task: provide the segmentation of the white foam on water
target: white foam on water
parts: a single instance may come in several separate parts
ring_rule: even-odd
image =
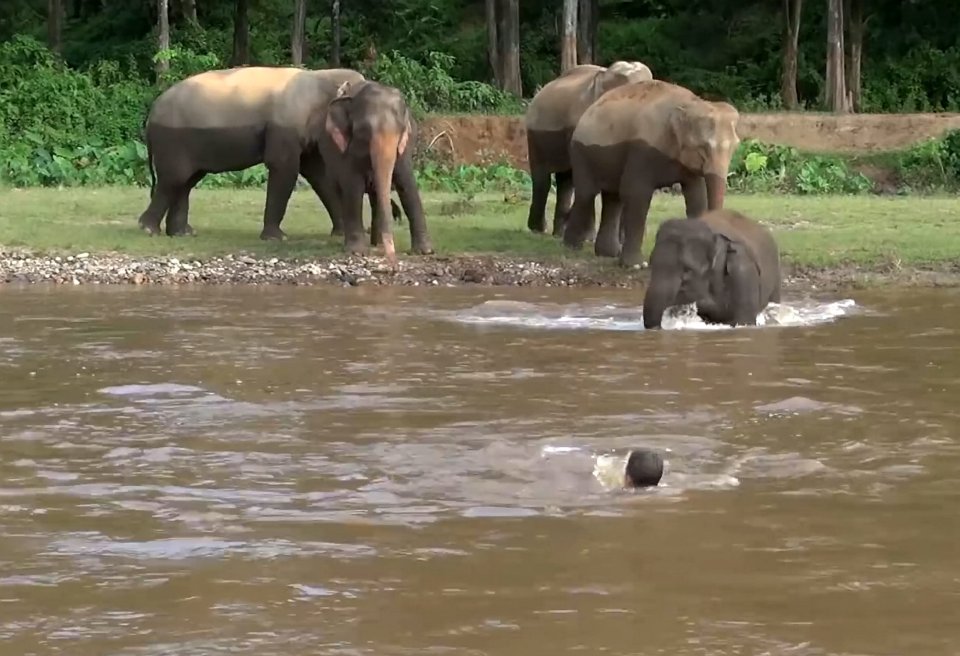
[[[624,307],[609,305],[584,306],[580,305],[562,306],[498,300],[488,301],[448,316],[456,322],[474,325],[506,326],[537,329],[633,331],[644,330],[642,319],[642,307]],[[821,302],[810,300],[788,303],[771,303],[757,316],[757,327],[788,326],[813,326],[829,323],[857,311],[854,299],[843,299],[838,301]],[[695,304],[667,308],[661,325],[664,330],[733,330],[729,325],[704,323],[697,315]]]

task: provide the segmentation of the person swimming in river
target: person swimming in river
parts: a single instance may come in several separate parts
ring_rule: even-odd
[[[608,487],[620,487],[628,489],[637,488],[656,487],[662,478],[663,470],[663,459],[657,452],[647,449],[631,449],[625,458],[617,462],[614,456],[597,456],[594,471],[594,476]]]

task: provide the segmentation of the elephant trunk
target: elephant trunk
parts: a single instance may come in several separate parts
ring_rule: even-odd
[[[376,211],[379,221],[373,221],[379,226],[372,226],[373,230],[379,228],[387,260],[396,261],[395,247],[392,231],[392,209],[390,196],[394,169],[398,154],[398,149],[405,136],[397,132],[377,131],[370,140],[370,155],[373,172],[373,179],[376,198]]]
[[[646,290],[642,308],[642,315],[645,329],[660,328],[663,315],[666,309],[675,303],[681,288],[682,276],[680,271],[675,271],[675,267],[657,270],[653,256],[651,256],[651,270],[652,274]]]
[[[707,193],[708,209],[713,210],[722,209],[725,197],[726,179],[728,167],[722,167],[721,171],[705,173],[705,178]]]

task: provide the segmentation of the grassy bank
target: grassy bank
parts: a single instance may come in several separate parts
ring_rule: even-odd
[[[140,187],[0,190],[0,246],[44,253],[122,253],[139,256],[170,255],[199,258],[243,252],[256,256],[287,258],[319,258],[341,254],[341,240],[329,236],[330,222],[310,190],[295,192],[283,225],[291,239],[284,243],[259,241],[264,194],[261,190],[195,190],[191,204],[191,223],[200,234],[194,238],[149,238],[137,229],[136,218],[145,206],[148,192]],[[808,196],[731,194],[726,204],[770,225],[780,245],[785,263],[800,267],[855,267],[874,270],[905,267],[948,266],[960,258],[960,199],[944,197]],[[568,253],[557,239],[526,231],[527,195],[486,192],[472,197],[448,193],[424,193],[429,227],[438,255],[495,254],[544,260],[572,258],[594,260],[590,246],[577,254]],[[655,195],[643,249],[649,253],[658,223],[666,217],[683,215],[682,197],[666,194]],[[396,226],[399,246],[406,248],[410,241],[407,225]]]

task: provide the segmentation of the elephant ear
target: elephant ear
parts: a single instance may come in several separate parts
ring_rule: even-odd
[[[405,119],[404,128],[398,144],[398,155],[402,156],[406,150],[412,130],[412,124],[408,113]]]
[[[325,123],[325,129],[341,153],[345,152],[348,146],[351,135],[351,126],[350,115],[353,97],[348,96],[340,96],[331,102],[328,108]]]

